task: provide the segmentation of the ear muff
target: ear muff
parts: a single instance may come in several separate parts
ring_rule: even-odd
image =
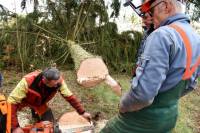
[[[43,76],[41,80],[43,84],[44,82],[45,84],[45,80]]]

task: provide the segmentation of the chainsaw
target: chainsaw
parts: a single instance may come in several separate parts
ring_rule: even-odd
[[[46,121],[41,121],[41,122],[33,124],[27,125],[21,129],[25,132],[23,133],[60,133],[59,129],[57,125],[55,127],[54,124],[52,122]]]
[[[57,123],[55,126],[52,122],[46,121],[41,121],[43,122],[36,123],[32,125],[27,125],[21,129],[25,132],[23,133],[85,133],[85,132],[89,133],[93,133],[94,127],[93,125],[84,126],[68,128],[64,128],[60,129]]]
[[[88,122],[88,121],[84,119],[75,112],[68,112],[61,116],[61,117],[57,123],[53,123],[48,121],[41,121],[41,122],[29,125],[27,125],[21,129],[25,132],[23,133],[94,133],[94,126],[92,122]]]
[[[92,123],[85,119],[77,113],[75,112],[67,112],[61,116],[58,122],[59,123],[54,123],[47,121],[42,121],[34,124],[26,125],[25,127],[21,127],[24,132],[25,133],[93,133],[94,131],[94,127]],[[0,133],[11,133],[11,108],[10,104],[6,102],[6,97],[2,94],[0,92]]]

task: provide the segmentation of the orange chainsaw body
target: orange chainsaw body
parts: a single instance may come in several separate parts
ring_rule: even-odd
[[[68,112],[62,115],[59,120],[57,124],[48,121],[44,121],[37,123],[36,123],[32,125],[28,125],[22,128],[24,132],[25,133],[62,133],[60,132],[67,133],[83,133],[84,131],[88,131],[88,133],[94,133],[94,128],[93,124],[92,124],[85,119],[76,112],[75,111],[73,112]]]
[[[43,122],[36,123],[33,125],[28,125],[24,127],[23,128],[24,133],[54,133],[54,127],[52,122],[46,121],[41,121]]]

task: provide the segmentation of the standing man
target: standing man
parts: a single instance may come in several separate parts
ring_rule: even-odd
[[[54,68],[48,68],[43,71],[35,71],[24,76],[22,80],[20,81],[16,87],[10,94],[8,98],[8,101],[11,105],[11,110],[12,108],[11,114],[12,120],[11,124],[13,133],[23,133],[23,132],[19,125],[17,118],[17,111],[24,107],[30,107],[32,110],[33,116],[38,119],[42,121],[49,121],[54,122],[54,119],[53,114],[50,108],[48,108],[47,103],[53,98],[55,94],[56,94],[58,90],[65,99],[67,101],[73,106],[80,115],[89,120],[90,120],[91,116],[89,113],[87,113],[79,101],[68,88],[58,69]]]
[[[140,59],[139,60],[139,65],[136,70],[136,75],[131,84],[131,88],[127,93],[122,96],[120,103],[120,112],[117,116],[110,120],[100,133],[169,133],[175,126],[178,114],[178,101],[183,92],[188,89],[194,89],[198,77],[200,73],[200,37],[193,29],[190,24],[190,21],[187,16],[180,12],[181,5],[178,0],[151,0],[145,3],[145,8],[149,6],[147,11],[153,16],[154,30],[147,38],[145,42],[145,47]]]
[[[144,50],[144,43],[147,38],[151,33],[152,31],[153,33],[154,28],[152,18],[152,17],[148,12],[143,14],[145,15],[143,16],[142,17],[142,26],[144,30],[143,38],[142,38],[139,48],[137,49],[136,60],[136,65],[133,69],[132,72],[132,76],[135,77],[136,75],[136,69],[138,65],[138,60],[141,56]],[[149,0],[144,0],[144,2],[146,2]]]
[[[144,43],[148,36],[154,31],[153,20],[152,16],[151,16],[148,12],[143,15],[145,16],[142,16],[142,26],[144,30],[144,35],[139,48],[137,55],[137,57],[140,57],[144,50]],[[146,2],[149,0],[144,0],[144,2]]]

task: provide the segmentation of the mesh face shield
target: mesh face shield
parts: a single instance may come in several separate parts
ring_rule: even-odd
[[[143,0],[126,0],[126,2],[124,4],[125,8],[127,6],[131,6],[136,13],[141,17],[143,17],[145,14],[146,13],[150,10],[151,6],[151,4],[155,1],[157,0],[149,0],[149,1],[144,3]]]

